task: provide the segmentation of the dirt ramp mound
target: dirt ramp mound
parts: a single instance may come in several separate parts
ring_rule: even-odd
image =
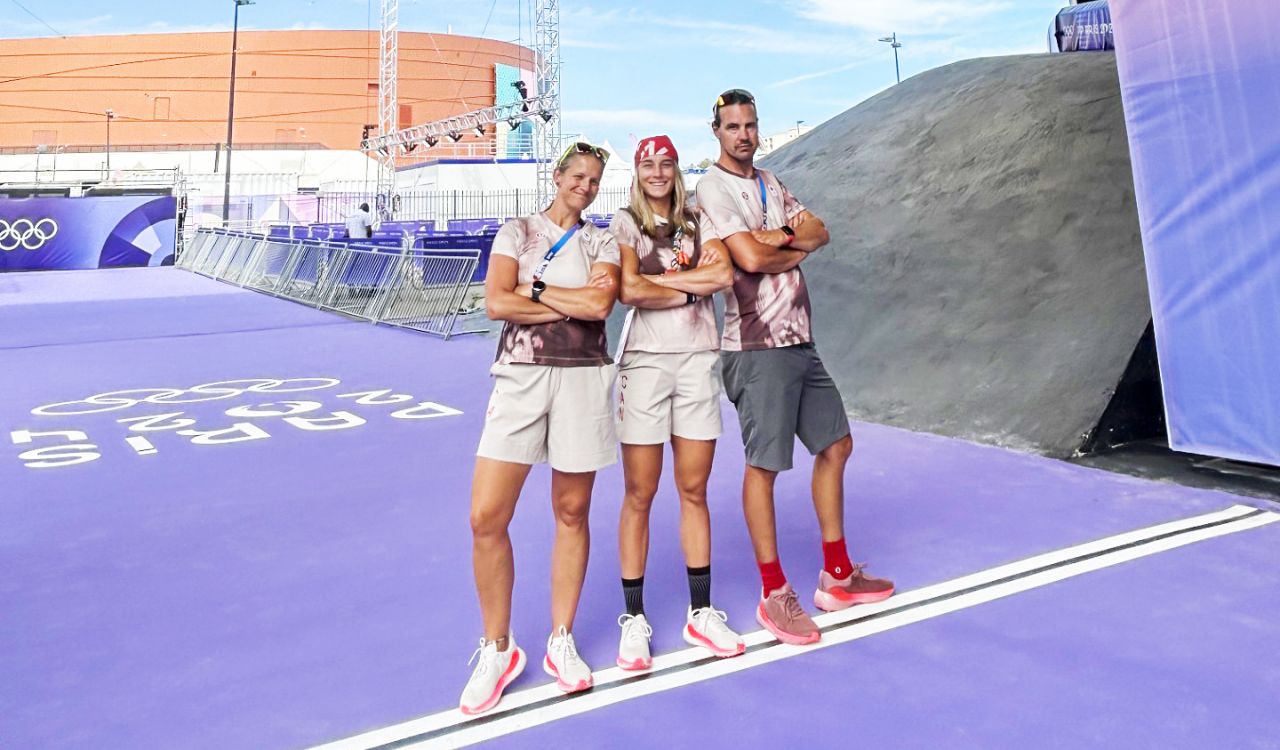
[[[1113,53],[1001,57],[964,61],[918,75],[841,114],[763,161],[830,227],[833,242],[803,266],[812,290],[817,343],[855,418],[1059,456],[1072,454],[1099,420],[1150,317],[1129,155]]]

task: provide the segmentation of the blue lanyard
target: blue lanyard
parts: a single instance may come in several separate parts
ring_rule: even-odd
[[[535,270],[533,276],[533,280],[539,280],[545,272],[548,266],[558,253],[577,231],[581,226],[581,222],[571,227],[547,252],[538,266]]]
[[[763,225],[762,226],[763,229],[768,229],[768,217],[767,212],[766,189],[762,176],[758,170],[756,170],[757,180],[760,192],[762,208]]]

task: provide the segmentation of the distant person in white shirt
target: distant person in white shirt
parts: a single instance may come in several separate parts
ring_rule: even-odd
[[[372,218],[368,203],[362,203],[357,211],[351,214],[345,221],[348,238],[356,239],[359,238],[370,238],[372,235]]]

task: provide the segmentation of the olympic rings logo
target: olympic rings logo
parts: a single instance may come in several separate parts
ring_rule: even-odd
[[[55,237],[59,229],[57,222],[49,217],[35,221],[24,218],[20,218],[10,222],[0,218],[0,251],[12,251],[22,248],[29,250],[38,250]]]
[[[340,383],[338,379],[328,378],[266,379],[259,378],[211,382],[185,389],[175,388],[149,388],[122,390],[93,395],[81,400],[55,403],[33,408],[30,413],[39,416],[73,416],[102,413],[126,409],[145,404],[166,405],[199,403],[233,398],[247,394],[271,394],[313,391],[332,387]]]

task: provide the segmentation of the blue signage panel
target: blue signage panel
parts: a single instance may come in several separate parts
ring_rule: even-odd
[[[108,267],[169,265],[173,263],[177,227],[176,198],[169,196],[112,196],[75,198],[45,197],[22,199],[0,199],[0,271],[95,269]]]
[[[1125,0],[1114,7],[1118,63],[1149,284],[1170,441],[1174,449],[1280,466],[1280,126],[1280,4],[1273,0],[1190,3],[1185,0]]]

